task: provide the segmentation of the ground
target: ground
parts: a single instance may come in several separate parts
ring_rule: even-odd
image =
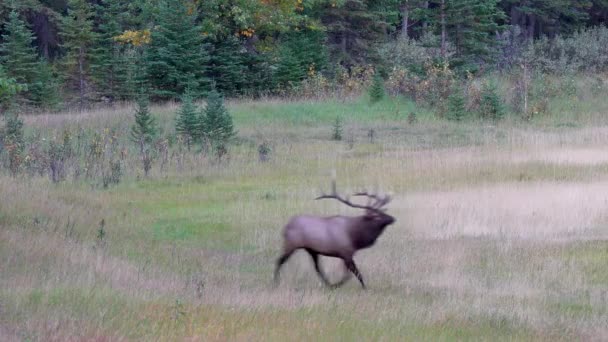
[[[417,123],[408,123],[407,115],[416,108],[406,100],[387,100],[372,107],[363,100],[302,102],[263,100],[231,102],[240,141],[231,148],[230,160],[218,164],[192,156],[188,165],[162,173],[155,168],[148,180],[133,171],[118,185],[105,189],[83,182],[52,183],[47,177],[0,177],[0,339],[9,341],[120,340],[314,340],[606,340],[608,334],[608,125],[603,125],[602,111],[591,113],[587,107],[568,109],[572,112],[585,111],[585,116],[562,116],[529,122],[511,119],[498,123],[471,120],[456,124],[437,119],[419,110]],[[325,215],[358,213],[337,203],[312,201],[321,191],[329,189],[332,170],[336,170],[339,190],[345,194],[366,188],[394,193],[388,212],[397,218],[372,248],[359,252],[355,258],[369,288],[364,292],[354,279],[338,291],[323,288],[306,253],[298,252],[283,268],[281,285],[273,287],[272,272],[281,247],[281,228],[292,215],[304,213]],[[131,121],[130,107],[117,109],[26,117],[26,126],[47,131],[77,125],[104,127]],[[331,125],[337,114],[344,118],[344,141],[331,141]],[[333,280],[340,278],[343,270],[335,259],[325,258],[322,265]],[[174,106],[155,107],[154,111],[167,128],[172,123]],[[265,140],[272,144],[270,162],[260,163],[256,145]],[[370,141],[369,130],[374,129],[374,141]]]

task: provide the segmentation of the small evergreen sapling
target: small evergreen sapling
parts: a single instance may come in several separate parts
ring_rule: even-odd
[[[148,97],[141,95],[138,100],[137,104],[137,108],[135,112],[135,122],[131,130],[131,140],[139,145],[139,151],[142,162],[145,175],[147,176],[152,166],[152,156],[151,145],[158,131],[156,121],[149,111],[148,102]]]
[[[503,118],[505,113],[505,108],[504,104],[502,100],[498,94],[495,84],[489,82],[482,91],[480,105],[479,113],[482,118],[486,118],[495,120],[499,120]]]
[[[196,143],[199,139],[201,134],[202,124],[198,114],[198,111],[194,103],[193,97],[188,90],[181,98],[181,106],[177,113],[176,122],[176,132],[181,135],[185,142],[189,152],[191,149],[192,145]]]
[[[334,121],[332,133],[332,139],[338,141],[342,140],[343,136],[343,124],[341,116],[337,116],[335,121]]]
[[[384,82],[380,74],[378,73],[377,72],[375,76],[374,76],[372,84],[369,93],[371,103],[373,104],[380,101],[385,98],[385,93]]]
[[[209,94],[207,100],[207,104],[201,117],[202,136],[210,145],[219,156],[226,154],[226,145],[236,134],[233,123],[232,117],[225,107],[223,96],[213,89]]]
[[[466,114],[465,98],[460,89],[456,89],[448,98],[447,103],[447,108],[446,119],[454,121],[462,121]]]

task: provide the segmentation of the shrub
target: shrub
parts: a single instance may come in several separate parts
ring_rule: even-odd
[[[343,136],[343,124],[341,116],[337,116],[334,122],[333,126],[332,135],[332,139],[338,141],[342,140]]]
[[[3,141],[4,147],[7,151],[9,156],[9,169],[12,175],[17,175],[21,168],[23,161],[23,154],[25,145],[24,140],[23,121],[19,118],[17,114],[8,114],[5,118],[6,122],[4,132],[4,137]]]
[[[264,141],[263,143],[258,146],[258,150],[259,160],[262,162],[267,162],[269,159],[272,150],[268,142]]]

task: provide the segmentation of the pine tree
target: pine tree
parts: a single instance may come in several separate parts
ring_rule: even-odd
[[[191,10],[184,1],[162,0],[158,6],[155,29],[151,32],[151,41],[147,53],[147,67],[148,79],[154,95],[162,99],[177,99],[188,87],[195,94],[199,94],[209,89],[209,79],[205,76],[209,58],[207,47],[203,42],[202,30],[196,23],[196,11]]]
[[[237,95],[243,93],[247,85],[248,77],[245,52],[241,42],[235,36],[229,36],[213,43],[214,48],[211,54],[209,63],[208,74],[215,84],[218,90],[227,95]]]
[[[447,103],[447,108],[446,119],[454,121],[462,121],[466,115],[466,100],[461,90],[461,89],[456,88],[448,98]]]
[[[201,117],[203,137],[208,141],[213,148],[218,149],[218,148],[225,149],[225,145],[237,134],[234,129],[232,117],[225,107],[223,98],[216,90],[212,90],[209,94],[207,100],[207,104]]]
[[[479,115],[483,118],[498,120],[503,119],[505,112],[505,107],[503,102],[499,95],[495,83],[488,83],[482,91],[479,111]]]
[[[385,96],[384,80],[383,79],[379,73],[375,73],[372,84],[369,91],[370,100],[372,104],[373,104],[382,100]]]
[[[114,39],[123,33],[129,18],[128,4],[123,1],[117,0],[102,0],[100,5],[97,6],[98,15],[100,23],[98,27],[99,35],[99,44],[95,51],[95,62],[92,66],[92,72],[101,95],[107,97],[112,101],[120,99],[128,99],[132,94],[134,89],[129,82],[129,62],[128,54],[124,51],[127,49]]]
[[[156,136],[158,130],[156,122],[149,110],[147,96],[143,95],[139,96],[137,103],[137,108],[134,115],[135,119],[135,122],[131,130],[131,140],[138,144],[141,158],[145,175],[147,176],[151,168],[152,164],[151,144]]]
[[[57,108],[57,107],[61,101],[59,93],[59,85],[58,78],[55,74],[51,65],[47,62],[41,59],[38,64],[37,77],[34,83],[29,86],[29,95],[33,103],[43,108],[52,110]]]
[[[194,143],[198,142],[201,134],[201,120],[199,117],[198,111],[194,102],[193,96],[188,89],[185,94],[181,98],[181,106],[177,113],[176,122],[176,132],[181,135],[185,142],[189,151]]]
[[[63,61],[65,68],[65,78],[71,88],[78,91],[78,100],[80,108],[83,109],[92,92],[91,85],[91,64],[94,63],[94,48],[98,41],[98,35],[93,29],[93,17],[94,13],[90,4],[85,0],[68,0],[68,14],[63,20],[61,30],[61,35],[64,41],[62,47],[67,51]]]
[[[5,26],[5,34],[2,35],[3,41],[0,47],[0,61],[3,65],[8,76],[15,79],[19,84],[30,85],[36,80],[37,76],[38,56],[33,45],[35,39],[32,33],[21,19],[16,11],[12,11],[9,16],[9,20]]]
[[[0,65],[0,110],[5,111],[9,109],[13,105],[16,94],[24,89],[24,87],[16,82],[16,80],[7,76],[1,64]]]

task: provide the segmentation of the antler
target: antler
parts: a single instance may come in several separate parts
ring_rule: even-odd
[[[316,200],[325,199],[334,199],[348,206],[355,208],[367,210],[377,212],[383,212],[385,211],[381,208],[390,202],[390,196],[381,197],[377,195],[370,194],[366,192],[355,193],[354,196],[365,196],[371,199],[375,200],[375,202],[367,205],[361,205],[350,202],[348,198],[343,198],[338,195],[336,188],[336,182],[334,178],[332,181],[332,194],[328,195],[324,194],[314,199]]]
[[[370,194],[367,192],[359,192],[352,195],[354,196],[367,197],[371,200],[375,200],[375,202],[371,203],[371,206],[379,210],[380,210],[392,200],[390,196],[388,195],[381,197],[379,195],[375,194]]]

